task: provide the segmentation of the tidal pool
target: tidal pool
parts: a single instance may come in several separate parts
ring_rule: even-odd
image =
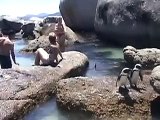
[[[68,47],[66,51],[74,50],[79,51],[87,55],[89,59],[89,66],[84,75],[89,77],[92,76],[102,76],[115,74],[119,74],[119,73],[121,70],[122,69],[124,60],[123,59],[122,48],[119,48],[114,46],[106,45],[102,43],[98,40],[93,41],[95,42],[84,42],[80,44],[76,44],[73,46]],[[56,103],[56,101],[54,97],[52,99],[47,102],[40,105],[34,109],[29,114],[25,116],[24,120],[90,120],[92,117],[89,115],[79,112],[66,112],[59,109]],[[23,48],[27,43],[26,41],[22,40],[17,40],[15,44],[17,62],[19,62],[21,66],[25,66],[27,67],[31,66],[34,62],[34,55],[32,54],[25,54],[19,53],[19,50]]]

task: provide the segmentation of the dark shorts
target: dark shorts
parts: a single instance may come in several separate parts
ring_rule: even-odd
[[[0,60],[1,68],[3,69],[12,68],[12,64],[10,56],[8,56],[0,55]]]

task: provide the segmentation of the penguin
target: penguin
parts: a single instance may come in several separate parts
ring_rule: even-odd
[[[123,68],[117,79],[116,84],[116,88],[118,84],[119,86],[119,88],[123,86],[125,87],[126,90],[128,88],[126,86],[129,81],[130,77],[129,79],[130,75],[130,72],[133,70],[129,68]]]
[[[137,83],[140,77],[141,82],[142,80],[143,82],[143,78],[141,70],[142,69],[142,65],[140,64],[136,64],[133,69],[131,73],[130,80],[129,78],[130,82],[130,86],[133,87],[137,88]]]

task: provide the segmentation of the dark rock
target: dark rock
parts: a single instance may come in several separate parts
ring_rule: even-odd
[[[43,23],[57,23],[58,21],[58,17],[60,16],[50,16],[46,17],[43,21]]]
[[[137,63],[139,63],[143,65],[145,67],[149,68],[153,68],[158,65],[160,64],[160,49],[154,48],[153,48],[137,49],[131,46],[128,46],[123,49],[124,58],[127,62],[128,63],[133,65]]]
[[[85,1],[81,0],[61,0],[60,2],[60,6],[59,6],[61,14],[67,26],[68,26],[72,29],[85,30],[92,30],[93,32],[94,28],[94,21],[96,9],[97,1],[99,0],[83,0]]]
[[[116,88],[116,84],[115,80],[118,78],[114,76],[108,76],[100,78],[94,78],[80,77],[72,78],[61,80],[58,82],[57,89],[57,93],[56,93],[58,105],[68,110],[80,110],[92,113],[97,119],[100,118],[105,118],[108,120],[117,120],[115,119],[124,120],[131,119],[136,120],[149,119],[151,118],[150,113],[150,103],[155,97],[156,99],[156,95],[155,93],[150,85],[149,80],[150,79],[149,75],[145,75],[143,83],[139,82],[138,87],[138,89],[133,89],[129,88],[129,90],[127,90],[121,89],[120,92],[122,93],[118,93],[118,88]]]
[[[22,26],[22,35],[23,33],[22,37],[25,38],[31,39],[35,39],[35,36],[33,32],[35,27],[35,23],[29,23]]]
[[[160,1],[150,0],[99,0],[97,6],[97,8],[95,18],[95,30],[108,41],[111,41],[112,43],[116,43],[122,46],[131,45],[138,47],[159,47],[160,41],[159,42],[160,36],[159,32],[160,28],[160,14],[159,16],[160,8]]]
[[[12,34],[14,34],[20,32],[22,24],[23,23],[18,22],[16,18],[16,20],[11,18],[7,17],[4,16],[3,18],[1,15],[0,22],[0,28],[3,34],[7,35]]]

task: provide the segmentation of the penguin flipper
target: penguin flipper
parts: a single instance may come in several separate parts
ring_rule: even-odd
[[[142,71],[140,71],[139,74],[141,81],[143,81],[143,78]]]
[[[117,84],[120,79],[121,75],[119,75],[116,81],[116,86],[117,88]]]

